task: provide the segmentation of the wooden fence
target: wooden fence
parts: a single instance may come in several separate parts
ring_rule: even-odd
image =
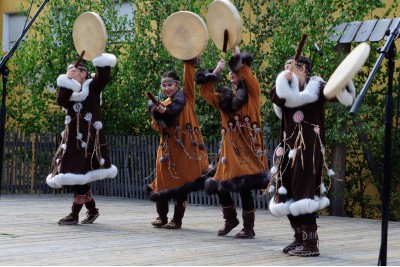
[[[27,135],[20,132],[7,132],[5,136],[5,153],[3,167],[3,176],[1,180],[1,194],[60,194],[68,192],[69,188],[55,189],[48,187],[45,180],[47,175],[51,172],[51,162],[61,137],[48,133]],[[153,179],[158,141],[158,136],[107,136],[112,164],[118,167],[118,174],[116,178],[93,182],[90,187],[95,195],[141,199],[145,199],[143,188],[144,184],[151,183]],[[208,205],[220,205],[217,197],[208,195],[203,191],[190,193],[189,202],[193,204]],[[206,143],[208,153],[211,161],[215,160],[218,149],[219,140],[211,140]],[[268,196],[262,196],[262,190],[255,190],[254,195],[257,208],[267,208]],[[268,152],[268,162],[272,154],[277,142],[266,142],[266,148]],[[240,198],[237,194],[233,194],[237,204],[241,207]]]

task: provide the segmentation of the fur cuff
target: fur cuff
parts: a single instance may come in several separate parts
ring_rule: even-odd
[[[347,107],[348,106],[352,105],[355,95],[356,90],[352,80],[350,80],[350,81],[345,88],[342,89],[336,96],[337,100],[341,103]]]
[[[319,77],[315,76],[311,77],[308,83],[305,87],[303,91],[300,92],[299,81],[296,75],[294,74],[290,83],[285,76],[285,70],[278,75],[276,82],[276,93],[279,98],[285,99],[285,106],[291,108],[299,107],[307,104],[315,102],[319,99],[319,95],[321,90],[321,83],[323,80]]]
[[[238,55],[231,57],[228,63],[228,65],[231,71],[236,72],[237,72],[241,69],[244,64],[248,65],[250,68],[253,61],[253,57],[250,53],[246,52],[243,52]]]
[[[195,81],[198,85],[205,84],[209,82],[215,83],[221,81],[221,76],[218,74],[213,73],[213,71],[208,69],[207,69],[196,72]]]
[[[66,88],[72,90],[76,92],[79,92],[81,89],[81,84],[77,81],[74,79],[69,79],[65,74],[61,74],[57,79],[57,85],[60,87]]]
[[[103,53],[102,55],[95,57],[92,61],[93,65],[96,67],[107,67],[105,66],[113,67],[116,65],[117,61],[117,59],[115,55],[107,53]]]
[[[155,105],[149,102],[147,107],[149,112],[150,112],[152,117],[157,123],[161,128],[167,128],[172,127],[176,118],[180,113],[186,105],[186,101],[184,93],[182,90],[179,90],[173,95],[171,104],[167,105],[166,107],[166,111],[163,113],[158,112],[155,108]]]

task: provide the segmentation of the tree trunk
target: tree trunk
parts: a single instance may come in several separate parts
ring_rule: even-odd
[[[344,186],[345,178],[345,170],[346,150],[346,146],[344,145],[342,146],[336,146],[332,148],[332,168],[335,173],[335,179],[332,179],[331,186],[329,192],[330,206],[329,211],[329,215],[334,216],[344,216],[344,204],[345,190]]]

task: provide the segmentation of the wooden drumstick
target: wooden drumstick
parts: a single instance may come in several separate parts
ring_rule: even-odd
[[[224,36],[223,47],[222,51],[225,53],[226,53],[228,41],[228,36],[229,38],[228,34],[228,30],[226,28],[224,31]]]
[[[289,70],[292,72],[293,72],[294,67],[298,60],[300,56],[305,45],[306,40],[308,36],[307,34],[303,34],[300,42],[295,55],[294,60],[291,65]]]
[[[153,103],[157,106],[163,106],[155,97],[151,92],[147,92],[147,95]]]
[[[75,68],[79,68],[78,67],[85,53],[85,51],[84,49],[81,53],[80,57],[78,59],[74,65]]]

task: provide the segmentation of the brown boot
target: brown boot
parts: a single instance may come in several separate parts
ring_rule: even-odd
[[[83,205],[74,203],[72,206],[71,210],[72,210],[70,214],[63,218],[58,221],[58,224],[61,225],[71,225],[78,224],[79,220],[79,213],[82,208]]]
[[[303,233],[303,238],[302,236],[303,241],[302,245],[299,246],[292,250],[288,252],[289,255],[296,256],[308,257],[313,256],[319,256],[318,239],[317,229],[317,225],[315,224],[313,225],[302,225]]]
[[[99,216],[100,214],[97,208],[93,208],[95,209],[88,210],[87,212],[87,216],[84,220],[83,219],[81,223],[84,224],[90,224],[94,222]]]
[[[168,223],[168,219],[167,215],[169,210],[169,205],[167,201],[165,202],[157,202],[156,205],[156,209],[159,216],[157,217],[155,221],[151,222],[151,223],[154,227],[159,228],[163,226]]]
[[[303,231],[300,223],[294,222],[291,221],[290,223],[294,232],[294,235],[293,242],[283,248],[282,252],[284,253],[288,253],[290,251],[294,249],[298,246],[301,246],[303,241],[302,239],[302,235]]]
[[[255,210],[250,210],[252,211],[243,211],[242,216],[243,220],[243,224],[244,228],[238,233],[234,236],[237,238],[244,239],[249,239],[254,238],[255,234],[254,229],[255,214]]]
[[[227,234],[239,224],[239,220],[237,218],[237,214],[235,206],[222,206],[223,216],[224,220],[225,218],[225,223],[223,227],[222,228],[218,230],[218,236],[223,236]]]
[[[100,214],[97,208],[96,209],[96,204],[93,198],[91,191],[89,191],[86,195],[87,199],[89,199],[90,200],[85,203],[85,206],[88,210],[86,214],[87,214],[87,217],[80,223],[85,224],[90,224],[94,222],[99,216]]]
[[[181,229],[182,224],[182,220],[185,212],[187,202],[185,201],[187,200],[177,200],[174,204],[174,214],[173,219],[169,223],[164,225],[163,228],[168,229]]]

